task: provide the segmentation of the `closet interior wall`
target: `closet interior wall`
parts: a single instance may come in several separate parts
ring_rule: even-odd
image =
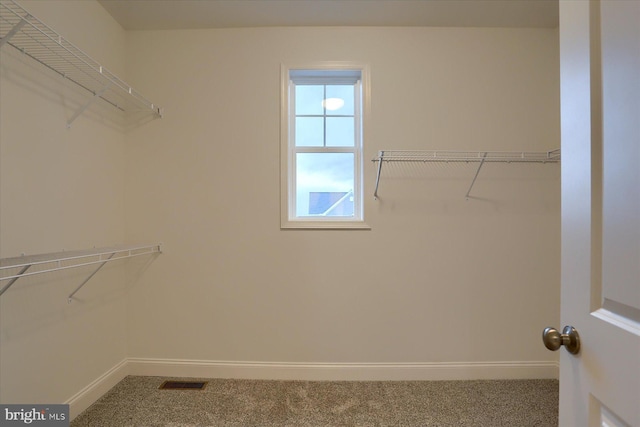
[[[0,49],[0,258],[119,245],[125,241],[124,227],[125,139],[123,118],[109,105],[95,103],[67,129],[67,122],[90,97],[85,91],[10,46]],[[22,278],[0,297],[0,403],[64,403],[126,358],[125,270],[121,261],[106,265],[77,295],[70,305],[66,297],[93,272],[94,266]],[[123,75],[125,71],[125,32],[97,2],[59,1],[20,1],[20,5],[86,52],[101,60],[114,73]]]
[[[559,320],[560,165],[485,164],[468,202],[464,196],[479,165],[384,165],[378,200],[373,200],[376,164],[369,161],[381,150],[549,151],[559,147],[558,29],[458,28],[248,28],[209,30],[137,31],[127,33],[127,74],[166,105],[163,121],[127,134],[127,235],[143,241],[161,233],[166,248],[162,258],[131,291],[128,329],[130,354],[140,365],[176,367],[175,361],[225,375],[275,375],[274,362],[290,366],[289,375],[306,375],[317,362],[328,371],[341,363],[352,364],[345,374],[376,371],[375,364],[417,363],[418,368],[395,370],[428,379],[430,368],[458,362],[449,372],[474,376],[482,363],[531,376],[541,375],[535,366],[553,366],[558,357],[543,347],[540,336],[543,326]],[[303,64],[315,61],[354,61],[369,64],[371,72],[371,125],[364,138],[365,220],[372,230],[280,230],[280,64]],[[514,329],[520,335],[517,344],[505,338]]]
[[[217,367],[220,375],[276,376],[277,366],[291,366],[288,375],[305,375],[317,367],[346,367],[347,373],[368,372],[374,380],[377,367],[391,366],[416,379],[429,379],[430,367],[453,366],[459,376],[485,365],[530,376],[549,375],[558,357],[539,342],[543,326],[559,323],[560,182],[558,164],[535,169],[485,166],[469,202],[463,196],[476,168],[461,172],[459,168],[385,169],[379,200],[372,199],[375,165],[365,165],[365,215],[370,231],[286,230],[279,229],[280,65],[316,61],[358,61],[371,66],[371,125],[365,138],[365,159],[372,159],[379,150],[547,151],[559,147],[558,29],[406,28],[273,28],[126,32],[94,1],[23,1],[23,6],[165,107],[163,119],[123,131],[119,117],[97,104],[65,129],[82,96],[76,90],[14,52],[2,48],[0,66],[0,258],[162,239],[162,263],[106,266],[70,305],[66,297],[85,276],[63,275],[25,281],[3,294],[0,303],[0,402],[65,402],[100,378],[116,379],[123,362],[139,367],[138,373],[173,367]],[[518,343],[505,339],[514,329],[520,334]]]

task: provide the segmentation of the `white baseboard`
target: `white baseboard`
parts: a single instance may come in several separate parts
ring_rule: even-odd
[[[326,381],[395,381],[418,380],[425,381],[448,380],[511,379],[558,379],[559,363],[554,361],[439,363],[314,363],[215,361],[167,359],[129,358],[122,361],[88,385],[64,403],[70,404],[70,418],[73,419],[128,375],[197,378],[219,378]]]
[[[65,402],[64,403],[69,405],[70,412],[69,417],[72,420],[83,411],[95,402],[129,374],[128,360],[124,359],[88,385]]]
[[[487,379],[558,379],[559,365],[554,361],[446,363],[294,363],[215,361],[131,358],[128,361],[130,375],[205,378],[270,379],[277,380],[361,380],[380,381],[403,380],[464,380]]]

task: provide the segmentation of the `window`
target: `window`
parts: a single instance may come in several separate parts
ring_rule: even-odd
[[[281,227],[286,228],[368,228],[363,221],[363,190],[362,179],[364,116],[363,111],[366,88],[366,68],[362,66],[332,64],[297,68],[282,66],[282,127],[281,131],[282,191],[282,214]]]

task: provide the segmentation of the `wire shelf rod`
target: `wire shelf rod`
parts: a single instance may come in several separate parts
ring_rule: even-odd
[[[102,67],[78,49],[74,50],[74,46],[69,43],[69,47],[65,46],[65,40],[44,24],[39,21],[38,22],[44,27],[40,28],[32,24],[31,28],[37,33],[30,33],[29,28],[22,32],[23,37],[14,43],[9,42],[10,45],[57,72],[63,76],[91,91],[82,84],[68,76],[73,69],[85,74],[89,79],[98,81],[97,76],[93,76],[90,72],[94,74],[102,74]],[[29,15],[21,21],[29,24],[29,19],[38,21],[32,15]],[[68,65],[74,68],[66,68],[59,64]],[[50,29],[51,34],[44,30],[43,28]],[[63,50],[63,52],[55,52],[58,48]],[[9,34],[2,39],[9,39]],[[74,64],[74,57],[78,62]],[[45,37],[40,40],[38,36]],[[82,69],[83,66],[89,69]],[[64,56],[66,54],[71,56]]]
[[[560,149],[541,152],[509,151],[458,151],[436,150],[380,150],[372,162],[378,162],[376,176],[374,194],[374,200],[378,199],[378,193],[383,163],[400,162],[428,163],[432,162],[455,163],[469,163],[476,162],[480,163],[465,197],[468,201],[472,189],[484,164],[489,162],[494,163],[559,163],[561,160],[561,153]]]
[[[0,295],[7,291],[19,278],[92,265],[99,264],[101,265],[95,270],[68,297],[69,303],[75,293],[81,288],[108,262],[157,253],[162,253],[162,244],[142,246],[124,246],[120,247],[106,248],[84,251],[77,251],[80,255],[66,256],[66,252],[58,252],[56,253],[0,259],[0,272],[15,269],[21,269],[17,274],[11,274],[4,277],[0,277],[0,281],[9,281],[4,287],[0,289]],[[54,266],[40,270],[26,272],[34,266],[41,266],[48,264],[54,264]],[[66,265],[62,265],[63,262],[74,262],[74,264]],[[90,262],[86,259],[93,259]],[[107,254],[108,258],[104,258]]]
[[[542,152],[529,152],[489,151],[485,152],[467,151],[443,151],[433,150],[431,151],[419,150],[412,151],[408,150],[383,150],[371,161],[396,162],[504,162],[508,163],[515,162],[520,162],[551,163],[560,161],[560,149]]]
[[[145,251],[154,252],[161,252],[161,244],[153,244],[155,245],[111,247],[96,249],[91,249],[83,251],[72,251],[68,252],[64,251],[47,254],[27,255],[17,257],[0,259],[0,263],[5,265],[0,265],[0,272],[5,270],[27,266],[36,266],[56,262],[63,262],[74,261],[88,258],[105,256],[113,253]],[[0,277],[0,281],[7,280],[13,276],[7,276],[5,277]],[[70,253],[79,253],[78,255],[68,256],[63,256]],[[25,262],[18,262],[23,260]]]
[[[34,60],[86,90],[92,93],[96,92],[90,88],[92,84],[100,85],[101,83],[97,75],[90,74],[89,70],[83,70],[80,66],[85,64],[89,67],[91,72],[96,73],[91,65],[86,63],[74,64],[70,58],[60,57],[53,51],[53,47],[47,46],[35,40],[32,45],[24,41],[19,45],[14,43],[8,42],[9,44]],[[106,99],[104,99],[108,102],[113,103]],[[75,74],[76,72],[81,74]]]
[[[162,117],[162,108],[154,104],[118,77],[20,6],[13,0],[0,0],[0,46],[8,44],[91,93],[95,96],[102,88],[109,86],[109,90],[99,96],[110,104],[123,111],[149,111],[158,117]]]

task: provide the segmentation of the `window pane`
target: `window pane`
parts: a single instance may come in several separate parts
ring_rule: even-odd
[[[327,117],[326,122],[326,146],[354,146],[355,135],[354,122],[354,117]]]
[[[340,99],[345,103],[340,108],[332,109],[327,108],[326,113],[328,115],[354,115],[354,85],[328,85],[326,88],[326,95],[327,99]]]
[[[354,153],[297,153],[296,158],[296,216],[353,216],[354,158]]]
[[[324,146],[324,125],[322,117],[296,117],[295,122],[295,140],[296,146]]]
[[[324,85],[295,85],[295,115],[323,115],[323,107],[322,102],[324,98]]]

